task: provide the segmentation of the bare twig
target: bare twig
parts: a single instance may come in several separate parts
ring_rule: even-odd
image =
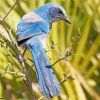
[[[27,58],[29,61],[33,63],[33,60],[29,58]]]
[[[53,41],[51,41],[51,43],[50,48],[46,51],[44,52],[46,53],[52,50],[52,48],[53,50],[55,45]]]
[[[0,32],[0,37],[2,37],[7,41],[12,42],[10,41],[9,40],[6,36],[2,35],[4,34],[1,30]]]
[[[13,9],[18,2],[20,0],[16,0],[16,2],[14,4],[6,14],[3,19],[3,21],[4,21]]]
[[[10,32],[6,24],[3,20],[3,19],[0,18],[0,24],[3,26],[7,33],[13,45],[15,45],[15,44],[10,34]]]
[[[1,47],[3,47],[7,49],[11,54],[12,55],[7,54],[7,56],[10,56],[13,55],[11,56],[18,60],[18,58],[14,52],[5,42],[6,42],[8,41],[4,41],[0,40]]]
[[[34,65],[33,63],[32,66],[27,70],[28,72],[31,71]]]
[[[27,69],[25,67],[24,60],[21,54],[20,56],[20,63],[23,68],[25,75],[28,88],[29,92],[31,93],[32,99],[32,100],[36,100],[34,96],[34,94],[32,88],[32,83],[29,77]]]
[[[66,55],[63,57],[59,59],[55,62],[51,65],[53,66],[62,60],[63,60],[67,57],[72,55],[72,51],[67,51]]]
[[[0,70],[0,73],[7,73],[19,76],[20,77],[25,77],[25,74],[23,74],[19,72],[13,72],[4,70]]]
[[[46,53],[52,50],[53,49],[55,48],[51,48],[47,50],[45,50],[45,54]]]
[[[29,48],[27,47],[26,47],[22,55],[23,55],[23,58],[25,54],[27,49]]]
[[[65,56],[61,58],[57,60],[57,61],[52,64],[52,66],[53,66],[62,60],[63,60],[67,57]]]
[[[63,79],[58,83],[60,84],[65,82],[69,79],[75,80],[74,79],[71,75],[71,73],[67,74],[62,74],[64,75],[64,79]]]

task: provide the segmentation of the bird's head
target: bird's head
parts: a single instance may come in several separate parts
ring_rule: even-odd
[[[49,9],[49,14],[51,18],[52,22],[54,22],[58,21],[63,20],[70,24],[71,24],[71,22],[67,16],[66,12],[65,12],[64,8],[58,5],[57,5],[53,7],[51,6]]]
[[[39,14],[41,17],[42,15],[42,18],[46,19],[44,20],[49,20],[51,23],[54,22],[58,21],[63,20],[70,24],[71,22],[67,16],[66,12],[63,7],[62,7],[59,5],[55,3],[49,3],[45,4],[46,5],[39,7],[41,8],[36,9],[35,12]]]

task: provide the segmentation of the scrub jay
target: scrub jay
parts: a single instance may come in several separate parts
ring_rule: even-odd
[[[51,65],[48,59],[48,58],[45,53],[46,41],[48,35],[50,30],[52,27],[52,23],[58,21],[63,20],[70,24],[71,23],[67,16],[65,11],[64,8],[57,4],[53,3],[48,3],[38,8],[37,9],[30,12],[23,16],[21,20],[18,25],[16,35],[17,33],[17,39],[18,45],[24,44],[25,46],[29,48],[30,52],[31,52],[35,63],[35,67],[38,81],[39,82],[40,90],[44,95],[47,98],[51,98],[60,94],[60,89],[59,84],[56,77],[54,73]]]

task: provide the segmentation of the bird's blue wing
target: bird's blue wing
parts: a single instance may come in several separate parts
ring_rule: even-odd
[[[29,39],[33,37],[41,34],[45,34],[49,33],[50,26],[49,28],[49,23],[48,23],[45,21],[39,16],[35,13],[33,12],[29,12],[31,13],[26,14],[19,23],[17,29],[17,33],[16,31],[17,35],[17,40],[19,44],[19,45],[23,43]]]

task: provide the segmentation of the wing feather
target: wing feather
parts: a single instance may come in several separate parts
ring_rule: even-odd
[[[19,45],[25,42],[31,38],[38,35],[45,34],[49,33],[50,27],[49,26],[49,22],[48,24],[45,20],[44,22],[44,18],[43,20],[42,17],[41,17],[35,13],[33,12],[31,12],[23,16],[21,21],[20,21],[18,25],[16,35],[17,33],[17,40],[19,44]]]

